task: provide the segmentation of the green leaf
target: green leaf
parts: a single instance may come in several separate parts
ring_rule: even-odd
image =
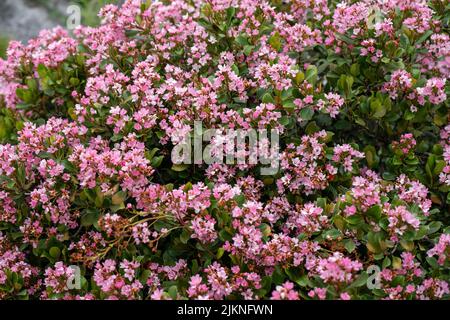
[[[414,248],[414,242],[412,241],[400,240],[400,243],[403,248],[408,251],[412,251]]]
[[[283,103],[283,108],[288,112],[292,112],[296,107],[294,103],[290,101],[287,101]]]
[[[61,250],[57,247],[51,247],[49,251],[50,256],[54,258],[54,259],[58,259],[61,253]]]
[[[433,174],[436,176],[438,176],[442,171],[446,165],[446,162],[443,160],[436,160],[434,169],[433,170]],[[419,163],[417,159],[417,164]]]
[[[77,78],[73,78],[72,76],[69,81],[72,86],[78,86],[80,84],[80,80]]]
[[[346,219],[349,224],[353,225],[357,225],[363,222],[364,221],[362,217],[359,215],[353,215],[347,218]]]
[[[100,216],[100,212],[95,209],[87,209],[85,214],[81,216],[81,225],[85,227],[88,227],[93,225],[96,224]]]
[[[261,231],[263,235],[263,236],[268,237],[271,233],[271,229],[269,225],[265,223],[262,223],[259,227],[259,228]]]
[[[178,296],[178,290],[176,285],[172,285],[168,290],[168,293],[170,297],[174,300],[176,300]]]
[[[370,108],[372,112],[372,116],[376,119],[380,119],[386,115],[386,109],[380,101],[381,100],[375,99],[370,102]]]
[[[356,64],[352,64],[352,66],[350,68],[350,73],[354,76],[356,77],[359,76],[360,72],[360,68],[359,64],[355,63]]]
[[[236,196],[235,195],[234,199],[238,205],[238,206],[242,206],[246,201],[245,195],[241,194]]]
[[[426,257],[426,260],[430,266],[434,269],[438,269],[439,267],[438,261],[433,257]]]
[[[228,241],[232,240],[232,236],[227,230],[223,229],[220,231],[219,232],[219,236],[222,241]]]
[[[186,170],[189,166],[190,165],[184,164],[174,164],[171,169],[176,172],[181,172]]]
[[[365,154],[365,158],[369,167],[369,168],[373,168],[376,164],[378,161],[375,147],[371,145],[367,145],[363,150]]]
[[[306,275],[303,275],[295,281],[299,286],[303,287],[310,286],[308,287],[312,287],[315,285],[310,281],[309,277],[305,274]]]
[[[355,250],[356,246],[353,240],[349,239],[346,239],[344,242],[344,246],[346,250],[350,253],[351,253]]]
[[[316,201],[317,206],[325,210],[326,209],[327,199],[325,198],[318,198]]]
[[[364,272],[354,281],[353,281],[347,289],[356,288],[361,287],[367,284],[367,282],[368,276],[366,272]]]
[[[285,278],[285,273],[281,270],[280,266],[277,265],[272,275],[272,279],[274,283],[278,285],[284,282],[286,277]]]
[[[248,37],[246,35],[242,34],[237,37],[236,36],[235,42],[242,46],[244,46],[249,45],[248,41]]]
[[[316,83],[318,75],[318,70],[316,66],[312,65],[308,66],[308,67],[306,71],[305,80],[309,82],[309,83],[314,85]]]
[[[399,270],[397,269],[401,269],[402,265],[402,260],[398,257],[393,257],[392,260],[392,264],[393,268]]]
[[[306,107],[302,109],[301,109],[299,114],[302,120],[308,121],[312,119],[314,114],[314,112],[310,107]]]
[[[154,157],[151,162],[151,166],[154,168],[157,168],[161,166],[159,165],[161,165],[164,158],[164,156],[162,155],[160,156]]]
[[[392,181],[396,179],[396,176],[393,174],[389,172],[385,171],[382,175],[383,179],[387,180]]]
[[[232,71],[238,76],[239,76],[240,72],[238,67],[234,64],[231,66]]]
[[[321,129],[317,124],[315,121],[310,121],[312,122],[309,122],[305,129],[306,134],[311,135],[321,130]]]
[[[337,238],[342,235],[340,231],[341,230],[335,229],[330,229],[332,230],[327,230],[327,231],[323,233],[323,238],[326,239],[332,239],[332,240]]]
[[[217,250],[216,259],[220,259],[223,255],[225,251],[224,248],[221,247]]]
[[[47,78],[47,74],[48,70],[46,66],[42,64],[39,64],[37,68],[37,71],[40,78],[44,80]]]
[[[116,134],[112,136],[111,139],[112,142],[116,142],[121,140],[122,138],[123,140],[123,135],[121,134]]]
[[[282,45],[280,34],[277,32],[269,38],[269,43],[275,50],[279,51],[281,49]]]
[[[286,116],[283,116],[279,119],[279,123],[284,126],[285,126],[289,125],[290,121],[290,117]]]
[[[348,75],[346,78],[346,85],[348,90],[351,90],[352,87],[354,82],[354,78],[352,76]]]
[[[285,271],[286,274],[288,275],[289,279],[295,282],[299,280],[302,275],[300,272],[301,271],[297,268],[286,268]]]
[[[183,230],[180,235],[180,241],[184,244],[188,244],[186,243],[190,240],[191,236],[190,232],[187,229],[183,229]]]
[[[298,85],[299,85],[303,82],[305,78],[305,74],[303,72],[299,71],[296,75],[295,80],[297,84]]]
[[[249,56],[252,52],[255,47],[251,45],[246,45],[245,47],[244,45],[243,53],[247,56]]]
[[[383,260],[382,265],[383,270],[384,268],[388,268],[391,264],[391,259],[389,257],[385,257]]]
[[[127,193],[123,191],[120,191],[113,195],[112,200],[112,204],[114,205],[118,205],[123,204],[127,197]]]
[[[417,45],[422,43],[423,42],[434,33],[433,32],[432,30],[428,30],[414,43]]]
[[[384,237],[383,232],[372,232],[372,231],[367,234],[367,248],[372,252],[376,254],[382,253],[386,248],[386,244],[384,240]]]
[[[348,75],[342,74],[339,79],[337,84],[339,89],[342,90],[347,97],[351,96],[352,87],[354,82],[354,78],[350,75]]]
[[[441,227],[442,226],[442,222],[438,221],[432,221],[428,226],[428,235],[437,232]]]
[[[392,159],[392,164],[395,166],[401,166],[403,164],[402,160],[399,155],[395,155]]]
[[[38,89],[38,83],[36,79],[27,79],[26,82],[27,86],[31,92],[33,91],[37,91]]]
[[[381,207],[378,205],[374,205],[376,206],[373,206],[369,209],[368,209],[366,213],[367,215],[368,216],[372,218],[377,222],[380,220],[382,212]]]
[[[273,104],[275,102],[271,94],[267,92],[268,93],[265,93],[262,97],[262,102],[268,104],[266,103],[271,103]]]
[[[236,12],[236,8],[234,7],[229,7],[229,9],[228,7],[226,11],[227,13],[227,26],[229,27],[231,24],[232,20],[234,17]]]
[[[28,104],[33,102],[33,96],[32,91],[25,88],[19,88],[16,90],[16,94],[18,98]]]
[[[425,166],[425,170],[429,178],[432,180],[434,175],[433,173],[436,161],[436,157],[434,154],[430,154],[428,158]]]

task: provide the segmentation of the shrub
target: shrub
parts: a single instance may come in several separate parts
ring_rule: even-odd
[[[448,299],[450,172],[449,77],[450,52],[448,30],[449,1],[388,1],[364,0],[353,2],[252,0],[218,1],[151,1],[129,0],[121,7],[107,5],[99,12],[103,21],[99,27],[79,27],[72,36],[61,28],[43,32],[29,43],[10,42],[6,59],[0,61],[0,261],[0,299],[380,299]],[[171,151],[186,137],[205,134],[205,129],[231,129],[273,129],[279,136],[279,167],[269,175],[262,173],[263,163],[174,163]],[[233,153],[250,156],[250,141]],[[203,122],[203,130],[190,130],[196,120]]]

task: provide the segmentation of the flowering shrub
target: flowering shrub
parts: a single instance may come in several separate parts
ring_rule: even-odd
[[[449,31],[450,5],[448,0],[363,0],[357,1],[199,0],[151,1],[129,0],[121,7],[107,5],[98,13],[104,22],[98,27],[80,27],[71,35],[61,28],[43,32],[27,44],[11,41],[6,60],[0,60],[0,299],[440,299],[449,298],[450,210],[450,143],[449,106],[450,46]],[[260,174],[261,163],[172,163],[171,150],[188,134],[197,119],[208,129],[274,129],[280,135],[279,168],[271,175]],[[248,155],[248,148],[236,152]]]

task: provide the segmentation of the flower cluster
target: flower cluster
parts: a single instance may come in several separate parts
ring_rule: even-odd
[[[338,168],[343,167],[342,175],[346,172],[352,172],[354,163],[359,159],[365,157],[362,153],[354,149],[348,144],[335,146],[331,151],[327,149],[326,140],[328,136],[325,131],[320,131],[311,136],[306,135],[301,138],[301,143],[297,146],[293,144],[289,144],[286,149],[281,155],[281,165],[284,174],[277,182],[280,191],[284,191],[286,188],[293,192],[302,192],[309,194],[316,190],[324,190],[339,172]]]
[[[440,1],[370,0],[346,1],[207,0],[142,1],[127,0],[121,5],[107,5],[100,10],[100,26],[80,26],[71,34],[62,28],[44,31],[26,44],[11,40],[5,60],[0,59],[0,299],[289,299],[449,299],[450,112],[448,98],[450,90],[449,10]],[[183,164],[173,160],[173,154],[183,141],[191,152]],[[213,162],[203,161],[208,150],[213,157],[225,151],[239,161]],[[249,142],[252,130],[274,133],[274,137],[259,140],[256,147]],[[213,138],[205,149],[209,128],[224,134]],[[373,286],[369,285],[372,267],[381,270]],[[263,172],[269,158],[275,170]],[[242,145],[227,144],[244,137]]]

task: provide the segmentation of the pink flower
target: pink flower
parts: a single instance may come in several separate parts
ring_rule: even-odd
[[[425,87],[417,88],[417,91],[420,96],[428,98],[429,102],[436,105],[441,103],[445,101],[447,97],[444,89],[446,83],[446,79],[437,78],[428,79]]]
[[[450,244],[450,234],[442,234],[439,238],[438,243],[431,249],[427,251],[427,255],[430,257],[434,256],[438,256],[438,264],[443,265],[448,261],[448,256]]]
[[[400,154],[407,155],[413,152],[410,151],[413,151],[416,145],[416,141],[411,133],[406,133],[402,135],[401,134],[399,141],[394,141],[392,142],[392,146],[393,150],[400,153]]]
[[[351,300],[351,296],[346,292],[344,292],[340,294],[341,301],[342,300]]]
[[[308,296],[312,298],[316,297],[320,300],[325,300],[326,298],[327,289],[323,288],[314,288],[314,289],[309,291],[308,294]]]
[[[276,288],[277,289],[272,292],[272,296],[271,299],[274,300],[299,300],[299,296],[297,292],[293,290],[294,284],[288,281],[281,285],[277,286]]]
[[[192,225],[193,233],[191,237],[194,239],[199,239],[203,243],[209,243],[214,241],[217,237],[217,232],[213,229],[216,223],[215,219],[208,215],[204,217],[197,217],[192,220]]]

